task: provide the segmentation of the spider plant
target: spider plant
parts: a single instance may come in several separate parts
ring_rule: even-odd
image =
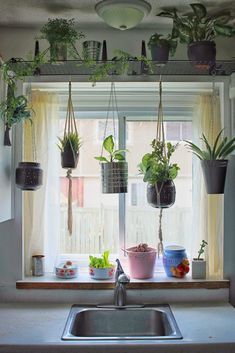
[[[229,140],[226,136],[222,138],[222,134],[224,129],[222,129],[218,134],[213,144],[209,143],[208,139],[203,133],[201,140],[203,141],[205,149],[199,147],[192,142],[190,141],[184,141],[186,142],[188,147],[192,152],[195,155],[201,160],[215,160],[226,159],[235,149],[235,137]]]
[[[82,144],[82,143],[81,139],[77,133],[68,133],[70,134],[66,134],[63,138],[58,137],[59,143],[61,143],[57,145],[61,151],[62,152],[64,152],[65,149],[68,145],[72,147],[73,152],[77,154],[78,153],[80,148]]]

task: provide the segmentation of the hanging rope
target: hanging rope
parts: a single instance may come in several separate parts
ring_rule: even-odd
[[[214,139],[214,124],[216,117],[215,118],[216,110],[216,95],[215,80],[215,76],[216,74],[213,70],[212,77],[212,109],[211,118],[210,122],[209,135],[211,135],[211,143],[213,143]]]
[[[64,140],[65,142],[67,138],[70,145],[73,154],[74,162],[77,157],[71,142],[70,137],[71,134],[76,134],[78,137],[78,134],[75,117],[72,99],[71,81],[69,81],[69,95],[68,100],[66,117],[64,131]],[[72,170],[70,167],[67,171],[67,178],[69,183],[68,190],[68,197],[67,228],[70,236],[71,234],[72,236],[73,215],[72,214]]]
[[[163,113],[162,96],[162,82],[161,77],[160,75],[159,86],[159,99],[158,114],[156,132],[156,138],[155,143],[160,142],[162,148],[162,152],[165,158],[167,156],[165,140],[164,125]],[[163,209],[161,208],[160,207],[158,236],[159,242],[157,247],[158,257],[162,254],[164,249],[163,245],[162,220]],[[164,183],[162,182],[159,186],[156,182],[155,187],[157,198],[157,203],[160,204],[160,199],[161,193]]]

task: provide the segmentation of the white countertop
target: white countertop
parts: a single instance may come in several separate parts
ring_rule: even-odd
[[[147,341],[110,341],[76,342],[62,341],[61,337],[71,305],[69,304],[41,304],[10,303],[6,304],[0,304],[0,353],[75,353],[104,353],[104,349],[107,353],[143,353],[152,352],[169,353],[173,352],[178,353],[235,353],[235,309],[227,303],[171,304],[171,308],[183,337],[183,340],[159,341],[155,341],[151,340]]]

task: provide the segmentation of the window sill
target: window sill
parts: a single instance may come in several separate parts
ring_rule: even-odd
[[[47,274],[41,277],[27,277],[24,279],[16,282],[16,289],[42,289],[83,290],[113,289],[115,285],[113,280],[94,280],[90,278],[85,274],[79,274],[78,278],[62,280],[56,277],[52,274]],[[214,289],[229,288],[230,284],[229,280],[220,279],[220,280],[209,279],[203,280],[192,280],[190,276],[186,277],[182,279],[165,277],[167,276],[162,273],[157,273],[154,278],[143,280],[137,280],[131,279],[131,282],[127,286],[128,289],[202,289]]]

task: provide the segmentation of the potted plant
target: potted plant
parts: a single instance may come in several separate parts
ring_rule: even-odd
[[[94,279],[110,279],[113,277],[114,273],[114,264],[110,263],[109,258],[109,250],[105,251],[104,252],[101,257],[95,257],[90,255],[89,258],[89,272],[90,276]]]
[[[100,156],[94,158],[101,162],[102,184],[102,193],[127,193],[128,175],[128,165],[123,154],[122,153],[128,150],[116,150],[115,147],[114,140],[112,134],[104,139],[103,144],[103,149],[108,153],[108,157]]]
[[[144,155],[141,162],[139,166],[140,173],[144,175],[143,181],[148,183],[147,190],[147,198],[148,202],[152,207],[161,208],[167,208],[173,205],[175,201],[175,193],[176,195],[175,186],[173,181],[177,176],[178,172],[180,168],[176,163],[171,164],[170,159],[175,150],[178,145],[173,145],[169,142],[165,143],[154,139],[151,144],[152,148],[152,153],[148,153]]]
[[[169,52],[172,57],[175,53],[177,46],[177,40],[170,33],[169,35],[165,37],[161,34],[155,33],[150,38],[148,43],[148,47],[151,52],[151,56],[153,61],[155,61],[159,64],[165,64],[168,60],[169,56]]]
[[[58,146],[61,151],[61,162],[62,168],[71,168],[73,169],[77,167],[79,156],[79,151],[82,144],[81,138],[79,136],[76,132],[72,132],[70,133],[66,133],[63,138],[58,138],[60,143]]]
[[[75,46],[76,40],[84,37],[83,33],[76,31],[75,26],[75,22],[73,18],[68,20],[63,18],[59,18],[51,19],[49,18],[47,23],[40,30],[41,34],[40,39],[47,39],[50,45],[50,56],[52,61],[63,60],[61,61],[67,60],[67,51],[69,51],[72,56],[78,55]]]
[[[201,257],[204,252],[205,252],[205,247],[209,244],[204,240],[202,240],[202,242],[198,251],[198,257],[193,259],[192,264],[192,279],[205,279],[206,277],[206,261],[202,258]]]
[[[230,14],[220,13],[212,16],[208,16],[207,9],[203,4],[197,3],[190,4],[193,11],[193,13],[182,15],[178,15],[176,8],[159,13],[158,16],[167,17],[173,19],[173,29],[174,37],[179,37],[180,42],[188,45],[188,57],[192,64],[193,64],[200,68],[207,68],[214,65],[216,58],[216,46],[214,40],[216,36],[223,36],[230,37],[235,34],[235,28],[227,24],[230,18]]]
[[[142,243],[138,245],[133,247],[131,247],[125,250],[128,256],[129,268],[131,277],[137,279],[145,279],[153,277],[155,263],[157,250],[153,248],[148,246],[148,244]]]
[[[228,160],[226,159],[235,149],[235,137],[229,140],[226,136],[222,138],[223,128],[217,136],[211,145],[203,133],[201,139],[204,145],[204,149],[199,147],[190,141],[186,141],[187,145],[194,155],[196,155],[200,159],[207,192],[209,194],[223,194],[224,190]]]

